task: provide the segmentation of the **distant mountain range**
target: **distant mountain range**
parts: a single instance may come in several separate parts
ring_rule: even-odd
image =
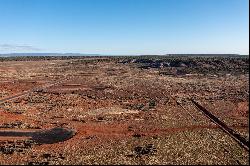
[[[115,56],[113,55],[95,54],[91,54],[73,53],[10,53],[6,54],[0,54],[0,57],[11,57],[28,56]],[[119,56],[153,56],[183,56],[200,57],[232,57],[245,56],[249,56],[249,55],[231,54],[166,54],[164,55],[116,55]]]
[[[184,56],[199,57],[232,57],[243,56],[245,55],[235,54],[167,54],[164,56]]]
[[[9,53],[7,54],[0,54],[0,57],[9,57],[24,56],[100,56],[100,54],[89,54],[73,53]]]

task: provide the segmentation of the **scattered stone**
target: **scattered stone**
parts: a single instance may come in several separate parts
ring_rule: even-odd
[[[153,147],[153,144],[147,144],[149,145],[144,146],[146,147],[138,146],[134,148],[134,152],[136,153],[136,157],[140,157],[144,155],[154,155],[155,153],[156,152],[157,152],[156,148]]]

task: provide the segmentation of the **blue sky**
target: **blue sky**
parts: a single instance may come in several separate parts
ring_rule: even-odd
[[[248,0],[0,0],[0,53],[21,52],[75,52],[80,53],[117,54],[129,55],[130,54],[156,54],[179,53],[230,53],[249,54],[249,4]]]

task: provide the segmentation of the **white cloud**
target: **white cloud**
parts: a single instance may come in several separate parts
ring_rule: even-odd
[[[28,45],[23,45],[7,44],[0,44],[0,51],[40,51],[41,49]]]

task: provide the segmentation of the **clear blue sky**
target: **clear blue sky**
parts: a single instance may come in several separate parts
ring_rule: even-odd
[[[0,53],[19,52],[63,52],[93,53],[106,54],[155,54],[178,53],[230,53],[249,54],[249,4],[248,0],[0,0]]]

